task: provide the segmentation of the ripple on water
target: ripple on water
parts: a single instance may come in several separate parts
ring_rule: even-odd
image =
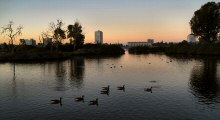
[[[102,120],[126,120],[161,119],[165,120],[176,119],[184,119],[194,120],[198,119],[205,120],[211,120],[220,119],[219,110],[220,112],[220,98],[219,77],[215,77],[220,73],[216,67],[219,67],[219,62],[212,58],[197,60],[186,59],[175,57],[171,58],[164,55],[154,55],[150,54],[144,55],[131,55],[127,54],[116,58],[89,58],[77,57],[70,60],[53,62],[41,64],[27,64],[23,63],[15,66],[15,74],[13,74],[13,66],[10,64],[0,64],[0,93],[0,112],[0,119],[21,120],[26,119],[43,120],[52,119],[57,120],[63,119]],[[58,105],[51,105],[49,100],[58,98],[63,97],[62,106]],[[100,94],[101,88],[110,84],[110,89],[109,96]],[[75,102],[74,98],[85,94],[85,102]],[[98,106],[92,106],[88,105],[90,100],[93,100],[98,98],[99,102]],[[117,90],[117,86],[120,86],[125,84],[125,91]],[[144,91],[144,88],[149,88],[152,87],[152,93]],[[172,63],[168,64],[164,61],[172,59]],[[109,68],[113,64],[114,69]],[[4,68],[8,73],[4,73]],[[122,68],[118,67],[123,64]]]

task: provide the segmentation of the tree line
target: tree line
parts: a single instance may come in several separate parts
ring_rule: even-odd
[[[83,33],[82,26],[79,21],[77,21],[73,24],[68,25],[66,30],[62,27],[64,27],[64,24],[62,20],[61,19],[57,19],[56,23],[52,22],[49,25],[49,30],[47,32],[43,32],[42,35],[42,37],[43,39],[48,38],[53,38],[53,43],[52,43],[58,50],[59,48],[59,46],[62,45],[64,39],[69,39],[69,44],[73,46],[74,50],[82,48],[84,43],[85,35]]]
[[[61,46],[63,42],[64,39],[69,39],[69,44],[73,46],[74,50],[76,50],[82,48],[84,43],[85,36],[83,33],[82,26],[79,21],[75,21],[75,23],[73,24],[68,25],[66,31],[64,28],[64,23],[61,19],[57,19],[56,24],[55,22],[51,22],[49,25],[49,29],[45,32],[42,32],[41,36],[43,40],[48,38],[52,38],[53,42],[52,40],[51,49],[54,45],[58,51],[59,47],[60,46]],[[12,21],[8,21],[10,22],[6,25],[2,27],[1,35],[2,34],[9,38],[9,46],[11,46],[11,50],[13,50],[14,46],[14,42],[17,37],[22,34],[23,25],[19,25],[16,29],[14,26],[14,22]],[[25,44],[23,40],[22,41],[21,39],[20,44]]]

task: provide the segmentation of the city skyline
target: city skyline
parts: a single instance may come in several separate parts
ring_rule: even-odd
[[[45,0],[0,0],[0,18],[1,16],[0,25],[1,27],[7,24],[9,20],[14,21],[16,27],[21,24],[24,28],[21,36],[17,38],[16,43],[17,45],[19,42],[19,38],[33,38],[37,40],[37,43],[41,32],[46,31],[50,22],[55,22],[58,18],[62,19],[65,24],[65,29],[68,24],[74,24],[75,20],[78,19],[82,25],[85,36],[85,43],[94,43],[94,31],[100,29],[105,33],[104,42],[109,43],[122,43],[124,44],[128,42],[139,41],[145,41],[149,38],[153,38],[157,42],[161,41],[174,42],[179,42],[187,39],[187,35],[191,33],[189,22],[193,15],[195,11],[199,9],[202,5],[210,1],[210,0],[197,0],[193,1],[187,0],[182,1],[170,0],[159,0],[155,1],[147,0],[123,0],[119,1],[113,0],[106,1],[98,0],[83,0],[79,1],[73,0]],[[7,42],[8,44],[8,40],[1,35],[0,39],[0,43]],[[217,2],[219,0],[211,0],[213,1]],[[70,42],[67,39],[66,42]]]

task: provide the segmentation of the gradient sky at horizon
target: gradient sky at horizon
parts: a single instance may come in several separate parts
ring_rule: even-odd
[[[58,17],[62,19],[66,26],[74,23],[77,18],[82,25],[84,33],[86,37],[85,42],[87,43],[94,42],[94,31],[98,30],[102,30],[104,33],[104,42],[109,43],[126,43],[129,41],[145,41],[149,38],[153,38],[157,41],[178,42],[184,40],[190,32],[189,22],[193,15],[194,11],[200,8],[204,4],[210,1],[220,2],[220,0],[0,0],[0,25],[1,27],[7,24],[9,20],[13,20],[16,27],[20,24],[24,26],[23,33],[19,38],[35,38],[38,42],[38,39],[42,31],[46,31],[50,22],[55,22]],[[0,43],[7,42],[8,44],[8,39],[0,35]],[[18,40],[15,42],[18,44]]]

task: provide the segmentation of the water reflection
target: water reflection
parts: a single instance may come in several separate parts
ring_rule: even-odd
[[[0,99],[1,108],[0,119],[86,119],[107,119],[111,120],[118,119],[180,119],[220,119],[219,113],[220,109],[220,94],[219,62],[215,59],[187,58],[182,57],[178,58],[168,57],[164,55],[141,55],[137,56],[127,54],[120,58],[91,58],[75,57],[72,59],[61,61],[45,62],[45,64],[31,64],[27,63],[12,65],[14,64],[1,64],[0,67]],[[50,100],[55,98],[59,101],[59,97],[63,97],[63,107],[57,107],[61,102],[56,105],[50,105]],[[81,95],[85,95],[85,104],[74,102],[76,95],[82,99]],[[121,91],[117,90],[117,86],[122,87]],[[127,89],[124,94],[122,89]],[[149,87],[144,89],[145,84]],[[122,88],[125,83],[126,88]],[[107,85],[111,85],[111,90]],[[95,105],[93,107],[86,104]],[[116,68],[111,69],[114,65]],[[119,68],[122,64],[123,68]],[[152,95],[150,92],[154,92]],[[99,105],[98,109],[96,105]],[[151,65],[148,64],[150,61]]]
[[[220,102],[219,95],[220,91],[220,86],[219,79],[217,75],[217,60],[215,59],[204,59],[201,64],[196,64],[193,68],[191,72],[190,81],[190,89],[192,90],[192,94],[196,96],[199,100],[199,102],[202,102],[206,104],[210,104],[218,102]]]
[[[74,88],[82,88],[83,82],[84,71],[85,67],[84,68],[85,64],[84,58],[78,57],[73,58],[75,59],[71,59],[67,61],[62,61],[56,62],[55,67],[55,85],[54,90],[57,91],[64,91],[68,89],[69,87]]]
[[[82,88],[83,83],[83,79],[85,68],[85,63],[84,58],[80,57],[75,57],[75,58],[70,60],[70,72],[69,76],[70,74],[70,78],[69,80],[72,87]]]
[[[13,98],[16,99],[17,93],[17,89],[16,76],[16,65],[17,64],[13,63],[13,71],[12,84],[12,88]]]
[[[181,65],[187,64],[191,61],[195,61],[195,64],[192,69],[190,75],[189,84],[190,92],[197,98],[199,103],[207,104],[208,105],[218,103],[220,102],[220,79],[218,75],[218,68],[217,70],[218,64],[217,65],[219,58],[214,57],[190,56],[171,56],[169,55],[170,58],[175,60],[178,64],[183,64]]]
[[[54,89],[57,91],[63,91],[67,89],[65,84],[66,80],[65,82],[66,78],[66,71],[65,67],[64,62],[59,62],[61,61],[57,62],[55,68],[56,81],[55,85],[56,83],[56,87]]]

